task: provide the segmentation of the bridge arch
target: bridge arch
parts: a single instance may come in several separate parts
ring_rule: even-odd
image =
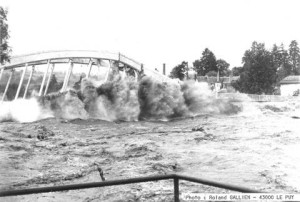
[[[83,65],[87,67],[87,70],[84,75],[89,78],[92,67],[96,65],[99,69],[103,61],[108,61],[108,70],[103,81],[106,81],[110,72],[114,70],[122,70],[124,73],[133,75],[137,80],[141,74],[152,76],[156,79],[166,80],[167,77],[155,71],[144,68],[142,64],[120,53],[117,53],[105,51],[77,50],[60,50],[56,51],[48,51],[16,56],[11,57],[10,63],[6,64],[0,68],[0,81],[1,83],[1,78],[4,72],[9,72],[9,76],[3,91],[2,102],[5,98],[12,79],[14,77],[15,71],[21,69],[19,84],[18,84],[14,98],[15,99],[19,98],[21,88],[23,92],[23,98],[26,98],[31,81],[37,66],[46,66],[38,93],[39,96],[46,95],[48,91],[50,80],[56,65],[59,64],[66,64],[68,65],[64,75],[62,87],[60,90],[62,92],[66,90],[73,70],[73,66],[77,64]],[[27,77],[27,81],[25,87],[23,85],[24,77]],[[26,74],[28,69],[30,69],[30,75]]]

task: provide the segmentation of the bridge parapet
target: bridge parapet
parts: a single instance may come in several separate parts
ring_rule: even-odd
[[[118,61],[119,59],[119,53],[116,53],[104,51],[97,51],[77,50],[67,50],[63,51],[48,51],[35,53],[31,54],[21,55],[11,57],[11,60],[9,64],[3,66],[2,68],[7,69],[15,68],[24,66],[27,63],[34,65],[38,65],[47,63],[48,60],[51,60],[51,63],[67,63],[69,58],[70,59],[74,59],[74,62],[89,64],[83,59],[89,59],[89,58],[109,60]]]

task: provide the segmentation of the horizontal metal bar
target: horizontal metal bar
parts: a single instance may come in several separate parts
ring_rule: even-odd
[[[244,193],[263,193],[263,192],[256,190],[243,187],[235,185],[227,184],[213,181],[204,179],[191,177],[183,175],[177,174],[170,174],[166,175],[162,175],[143,177],[134,178],[118,180],[107,181],[90,183],[79,184],[67,185],[48,187],[36,188],[32,188],[19,190],[15,190],[1,191],[0,193],[0,197],[10,196],[23,195],[42,193],[50,192],[63,191],[81,189],[93,188],[100,187],[120,185],[153,181],[165,180],[170,179],[174,179],[174,186],[178,186],[178,180],[184,180],[188,181],[202,184],[215,187],[236,191]],[[179,188],[175,188],[175,194],[179,194]]]
[[[101,187],[119,185],[123,185],[128,184],[145,182],[162,180],[173,179],[174,179],[174,175],[172,174],[168,174],[170,175],[159,175],[155,176],[141,177],[128,179],[116,180],[100,182],[88,183],[80,184],[66,185],[49,187],[35,188],[25,189],[19,190],[15,190],[1,191],[0,193],[0,197],[9,196],[24,195],[42,193],[60,191],[83,189]]]
[[[230,190],[235,191],[241,192],[244,193],[263,193],[260,191],[243,187],[240,186],[223,183],[213,181],[199,178],[191,177],[183,175],[178,174],[177,173],[175,177],[176,177],[179,179],[188,181],[202,184],[216,187]]]

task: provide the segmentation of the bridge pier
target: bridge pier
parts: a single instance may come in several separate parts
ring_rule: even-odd
[[[109,60],[109,66],[105,76],[104,82],[108,81],[109,74],[111,70],[112,65],[112,61],[110,60]]]
[[[28,63],[26,63],[22,73],[22,75],[20,79],[17,91],[15,96],[15,100],[18,98],[22,85],[26,71],[27,71]]]
[[[86,74],[86,78],[89,78],[92,67],[93,63],[92,58],[90,58],[88,66],[88,69]]]
[[[100,76],[101,70],[101,60],[99,59],[97,59],[98,72]]]
[[[48,90],[52,75],[54,70],[55,64],[53,63],[52,62],[51,67],[50,74],[49,74],[46,86],[44,93],[44,97],[46,95]]]
[[[2,101],[3,102],[7,93],[8,88],[10,84],[12,78],[14,74],[14,69],[12,69],[8,80],[6,85],[5,90],[3,94]]]
[[[68,85],[70,77],[72,73],[73,65],[71,58],[69,61],[69,67],[66,73],[62,89],[61,88],[61,92],[64,92],[66,89]]]
[[[71,62],[71,60],[69,59],[68,65],[69,63],[69,68],[66,70],[64,78],[63,85],[60,91],[63,92],[65,87],[66,82],[69,72],[71,64],[70,66]]]
[[[35,67],[33,66],[32,65],[30,75],[27,83],[23,97],[23,99],[26,99],[26,97],[30,83],[34,72]]]
[[[47,69],[44,74],[43,77],[42,83],[40,87],[39,94],[39,96],[41,96],[43,91],[44,84],[46,79],[46,77],[48,73],[50,65],[50,60],[48,60],[47,63]]]

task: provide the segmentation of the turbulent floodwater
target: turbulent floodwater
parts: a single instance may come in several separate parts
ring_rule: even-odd
[[[217,99],[215,95],[209,88],[207,83],[200,83],[192,81],[188,81],[182,82],[178,80],[170,80],[166,82],[150,77],[145,76],[138,81],[131,77],[125,78],[115,75],[108,82],[104,83],[89,79],[83,79],[79,87],[75,88],[71,88],[65,92],[52,93],[42,97],[32,97],[26,100],[20,99],[0,103],[0,121],[7,121],[30,122],[40,120],[49,117],[72,119],[76,118],[85,119],[91,118],[112,121],[127,121],[150,120],[168,120],[181,117],[190,117],[205,113],[218,114],[234,114],[242,110],[241,106],[234,104],[231,100]]]
[[[101,181],[98,171],[97,166],[101,167],[107,180],[171,173],[180,173],[243,186],[268,192],[285,193],[300,193],[300,155],[299,120],[296,115],[299,111],[299,102],[281,103],[244,103],[244,111],[234,115],[203,115],[192,118],[175,119],[168,122],[155,121],[125,122],[109,122],[97,120],[79,120],[68,121],[53,118],[31,123],[20,123],[8,122],[0,124],[1,164],[0,172],[1,176],[0,184],[1,189],[33,187]],[[168,181],[160,181],[122,186],[64,192],[5,198],[6,201],[116,201],[120,200],[145,201],[172,201],[173,193],[172,183]],[[179,185],[181,192],[197,192],[224,193],[224,190],[183,182]]]
[[[170,173],[179,173],[247,187],[267,192],[292,193],[300,193],[300,155],[299,151],[300,141],[300,101],[269,103],[239,102],[217,99],[199,84],[169,85],[145,80],[138,87],[133,83],[106,84],[99,88],[88,87],[88,91],[81,90],[81,99],[77,98],[78,93],[71,91],[53,96],[43,100],[26,100],[34,110],[13,107],[17,104],[8,103],[3,121],[23,119],[18,121],[0,122],[0,189],[13,189],[101,181],[98,170],[99,166],[103,170],[106,180],[110,180]],[[0,198],[7,201],[173,201],[173,186],[171,181],[159,181],[121,186],[14,197]],[[224,193],[229,191],[185,182],[180,182],[180,192]],[[30,116],[20,116],[15,113],[25,109]],[[139,97],[138,109],[133,103],[137,104],[131,97]],[[179,93],[175,98],[175,102],[171,97]]]

